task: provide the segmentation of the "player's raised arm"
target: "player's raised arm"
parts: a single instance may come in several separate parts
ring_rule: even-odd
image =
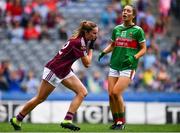
[[[84,66],[88,68],[91,64],[91,62],[93,54],[93,50],[91,49],[88,51],[88,55],[81,58],[81,60]]]
[[[89,49],[88,47],[88,52],[86,56],[81,57],[81,60],[83,64],[85,67],[89,67],[90,66],[93,54],[94,44],[96,40],[98,31],[98,27],[97,26],[93,28],[91,28],[93,29],[89,31],[85,31],[84,38],[85,36],[85,40],[89,41],[89,46],[88,44]]]

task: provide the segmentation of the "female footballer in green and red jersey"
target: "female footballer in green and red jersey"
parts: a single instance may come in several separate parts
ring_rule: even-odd
[[[135,74],[135,71],[138,65],[138,59],[145,54],[146,50],[145,36],[144,32],[141,27],[135,25],[134,20],[136,16],[136,12],[135,8],[131,5],[126,5],[123,10],[122,12],[122,16],[123,24],[119,25],[116,26],[113,30],[111,40],[108,46],[103,50],[99,56],[99,61],[106,54],[112,52],[112,54],[110,62],[110,68],[108,78],[108,84],[109,102],[113,117],[114,123],[110,128],[111,129],[120,129],[120,130],[124,129],[125,125],[125,114],[124,103],[122,95],[130,83],[133,78]]]

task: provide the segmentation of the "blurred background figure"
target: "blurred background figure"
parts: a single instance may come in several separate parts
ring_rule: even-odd
[[[38,86],[40,82],[40,80],[36,78],[35,73],[34,74],[33,70],[31,70],[27,73],[27,77],[25,77],[23,82],[22,85],[23,83],[23,88],[25,92],[29,94],[29,93],[32,94],[36,94],[38,90]]]

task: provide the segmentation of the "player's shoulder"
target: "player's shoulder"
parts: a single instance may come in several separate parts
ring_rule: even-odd
[[[143,30],[140,26],[136,25],[132,27],[136,29],[139,30]]]
[[[124,27],[123,24],[119,24],[121,25],[117,25],[113,28],[116,29],[122,29]]]
[[[78,38],[74,38],[69,40],[71,44],[78,45],[86,46],[85,45],[85,41],[83,37],[76,37]]]

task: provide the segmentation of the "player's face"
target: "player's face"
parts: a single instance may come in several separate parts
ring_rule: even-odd
[[[94,29],[89,32],[86,33],[85,36],[87,40],[95,40],[97,37],[98,31],[98,27],[95,27]]]
[[[130,6],[125,6],[122,13],[122,20],[125,21],[132,21],[135,16],[133,14],[133,8]]]

